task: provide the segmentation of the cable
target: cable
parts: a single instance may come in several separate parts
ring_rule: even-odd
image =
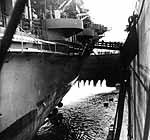
[[[145,85],[138,74],[136,72],[132,66],[130,65],[131,70],[132,70],[139,81],[147,93],[148,91],[149,93],[149,90]]]
[[[140,11],[138,16],[137,23],[139,19],[140,19],[142,11],[143,11],[144,3],[145,5],[145,0],[143,0],[142,3]]]

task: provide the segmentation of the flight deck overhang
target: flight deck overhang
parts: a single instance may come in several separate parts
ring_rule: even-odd
[[[55,39],[57,39],[57,35],[60,40],[60,36],[61,37],[67,38],[76,34],[82,31],[83,29],[83,23],[82,21],[78,19],[73,19],[62,18],[58,19],[47,19],[46,21],[47,27],[49,34],[49,35],[55,33]]]

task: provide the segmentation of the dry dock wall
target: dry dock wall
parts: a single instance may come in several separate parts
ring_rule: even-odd
[[[131,111],[132,117],[131,122],[132,120],[132,135],[134,140],[149,140],[150,138],[150,133],[149,135],[150,129],[150,81],[150,2],[149,0],[145,0],[144,6],[138,22],[137,27],[139,36],[139,52],[138,54],[132,63],[132,66],[135,71],[132,70],[131,82],[132,92],[131,100],[132,106]],[[142,6],[142,0],[141,1],[137,3],[139,11],[137,12],[139,13]]]

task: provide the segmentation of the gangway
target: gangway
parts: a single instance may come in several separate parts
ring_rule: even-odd
[[[94,48],[98,49],[102,49],[113,50],[119,50],[123,47],[123,43],[121,42],[110,42],[101,41],[97,42],[94,46]]]

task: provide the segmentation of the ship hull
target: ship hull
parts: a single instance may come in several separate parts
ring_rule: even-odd
[[[138,13],[142,12],[141,13],[138,22],[137,27],[139,42],[139,51],[137,55],[132,63],[131,88],[131,97],[130,103],[131,101],[129,113],[130,113],[130,120],[129,129],[130,127],[129,133],[133,140],[149,140],[150,138],[150,116],[149,118],[150,112],[150,94],[149,90],[150,80],[150,54],[149,56],[150,48],[150,38],[149,40],[150,32],[149,28],[150,22],[149,18],[150,14],[150,1],[148,0],[144,0],[146,1],[139,0],[141,1],[137,1],[137,5]]]
[[[80,57],[76,56],[68,57],[70,56],[59,55],[46,53],[30,52],[9,52],[5,60],[1,71],[0,78],[0,109],[1,113],[0,120],[0,139],[5,140],[30,140],[33,136],[38,127],[41,125],[46,117],[55,106],[60,102],[71,86],[70,82],[72,82],[78,75],[80,69],[81,61]]]

